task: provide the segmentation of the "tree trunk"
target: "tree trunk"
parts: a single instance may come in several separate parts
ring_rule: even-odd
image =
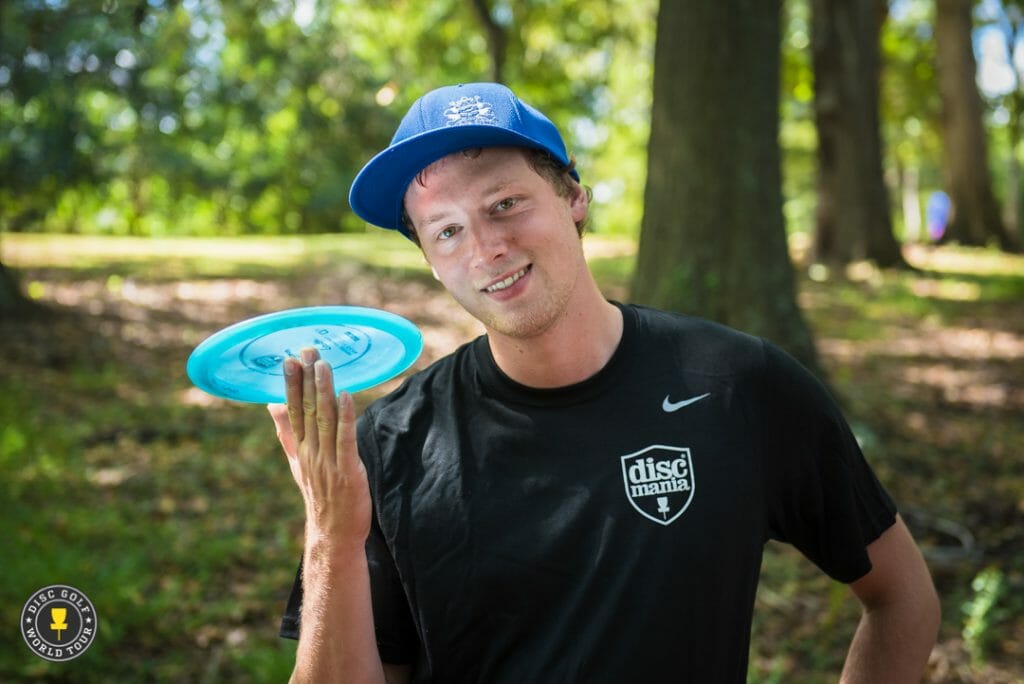
[[[491,81],[498,83],[504,83],[504,64],[507,45],[507,36],[504,28],[495,21],[491,13],[491,9],[487,0],[472,0],[471,4],[480,23],[487,35],[489,53],[491,57]]]
[[[1019,156],[1022,133],[1022,120],[1024,120],[1024,93],[1020,66],[1011,59],[1013,87],[1007,98],[1009,114],[1008,130],[1009,142],[1006,199],[1007,200],[1005,225],[1018,244],[1024,241],[1024,217],[1021,210],[1020,164]],[[1024,36],[1024,7],[1018,0],[1011,5],[1004,7],[1008,25],[1004,30],[1007,54],[1012,56],[1017,45]]]
[[[892,229],[888,191],[883,176],[878,107],[879,99],[879,19],[875,0],[812,0],[812,52],[815,83],[815,113],[818,136],[818,210],[813,253],[815,260],[838,266],[868,258],[883,267],[906,266]]]
[[[35,308],[30,300],[23,295],[16,279],[10,271],[0,261],[0,320],[10,318]]]
[[[793,271],[787,248],[782,205],[778,126],[780,47],[780,1],[759,0],[710,0],[703,2],[664,2],[660,6],[656,37],[652,115],[644,212],[632,297],[636,302],[708,318],[775,341],[818,372],[813,340],[796,304]]]
[[[970,245],[986,245],[995,240],[1004,250],[1017,248],[1016,242],[1002,222],[1000,209],[992,191],[986,139],[982,118],[983,107],[976,83],[976,65],[972,44],[972,0],[936,0],[935,35],[938,63],[939,89],[943,105],[944,168],[949,193],[953,203],[953,214],[944,238]]]
[[[1021,141],[1021,127],[1024,114],[1024,94],[1021,90],[1019,76],[1015,76],[1015,85],[1014,89],[1007,98],[1010,117],[1008,124],[1009,149],[1007,163],[1006,194],[1006,210],[1004,224],[1018,243],[1024,238],[1021,209],[1020,166],[1018,154]]]

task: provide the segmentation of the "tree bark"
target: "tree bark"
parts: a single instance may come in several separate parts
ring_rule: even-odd
[[[656,38],[653,100],[644,211],[632,297],[636,302],[708,318],[775,341],[819,373],[812,337],[796,303],[794,276],[787,248],[782,205],[778,124],[780,49],[780,0],[711,0],[704,2],[666,2],[660,4]]]
[[[841,266],[867,258],[884,267],[907,266],[893,233],[888,190],[884,182],[879,120],[879,33],[881,25],[876,0],[812,0],[812,55],[815,83],[815,114],[818,136],[818,205],[813,254],[816,261]]]
[[[507,45],[507,37],[504,29],[494,19],[491,13],[491,9],[487,0],[471,0],[471,4],[481,25],[487,34],[488,48],[491,58],[491,81],[498,83],[504,83],[504,64]]]
[[[22,314],[35,308],[31,300],[24,296],[16,279],[4,264],[0,261],[0,319],[7,319]]]
[[[938,62],[939,90],[943,105],[944,169],[948,191],[953,203],[953,214],[945,234],[945,239],[969,245],[986,245],[994,241],[1004,249],[1019,249],[1019,245],[1002,221],[1000,208],[993,194],[986,139],[982,118],[983,106],[976,82],[976,64],[972,43],[972,0],[936,0],[935,35]]]
[[[1019,151],[1022,135],[1022,118],[1024,118],[1024,91],[1022,87],[1020,67],[1012,61],[1015,47],[1024,35],[1024,9],[1016,2],[1014,6],[1006,8],[1008,27],[1004,28],[1007,55],[1011,57],[1011,70],[1013,77],[1013,88],[1005,99],[1009,115],[1008,129],[1009,147],[1007,162],[1006,201],[1004,224],[1015,239],[1019,242],[1024,238],[1024,224],[1022,224]]]

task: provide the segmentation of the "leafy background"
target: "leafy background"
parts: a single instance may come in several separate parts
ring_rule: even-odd
[[[295,646],[275,635],[302,541],[302,506],[263,408],[214,400],[190,386],[183,369],[189,351],[207,335],[241,318],[291,306],[343,303],[385,307],[415,321],[426,334],[421,367],[479,330],[433,281],[418,252],[403,241],[369,232],[349,214],[344,193],[361,164],[385,143],[411,99],[437,83],[491,78],[493,44],[470,2],[251,0],[200,2],[196,0],[25,0],[0,4],[0,263],[16,269],[23,290],[46,309],[31,319],[0,318],[0,622],[10,627],[0,642],[0,679],[14,681],[282,681],[290,672]],[[914,226],[929,193],[941,186],[939,116],[929,0],[892,0],[882,34],[882,122],[890,187],[912,169],[918,194],[892,193],[894,225],[916,270],[890,273],[859,263],[846,274],[823,273],[802,260],[815,209],[815,135],[807,2],[790,0],[785,6],[781,122],[787,226],[800,278],[800,304],[811,322],[824,364],[875,469],[895,495],[924,547],[943,600],[943,627],[926,676],[932,682],[1024,682],[1024,468],[1024,259],[992,250],[913,244]],[[491,18],[506,34],[504,78],[564,129],[595,198],[593,232],[584,242],[607,295],[627,299],[642,209],[656,3],[652,0],[490,2]],[[835,681],[858,614],[854,600],[786,548],[768,545],[751,653],[750,682]],[[48,583],[71,583],[89,594],[100,614],[99,638],[86,655],[68,664],[51,664],[32,655],[13,629],[27,596]],[[1018,151],[1009,145],[1020,81],[984,91],[996,192],[1004,196]],[[976,4],[977,39],[1013,26],[1015,2],[988,0]],[[363,405],[392,384],[357,397]]]

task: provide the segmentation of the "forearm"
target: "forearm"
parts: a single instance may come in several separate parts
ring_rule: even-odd
[[[324,682],[383,683],[385,679],[375,639],[368,567],[365,553],[361,548],[347,553],[321,544],[308,542],[304,558],[304,596],[300,633],[292,682]]]
[[[938,611],[929,603],[911,606],[886,606],[864,611],[850,648],[841,679],[842,684],[907,684],[920,681],[931,650],[935,642],[939,619]]]

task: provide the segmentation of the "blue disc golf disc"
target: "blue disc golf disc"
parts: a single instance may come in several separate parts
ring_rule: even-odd
[[[373,387],[398,375],[414,363],[422,351],[422,333],[409,321],[392,313],[372,308],[349,306],[320,306],[285,310],[241,321],[217,332],[198,345],[189,356],[186,368],[188,376],[197,387],[212,395],[237,401],[257,403],[285,403],[283,361],[287,356],[299,357],[302,347],[313,347],[332,366],[336,391],[355,392]]]

